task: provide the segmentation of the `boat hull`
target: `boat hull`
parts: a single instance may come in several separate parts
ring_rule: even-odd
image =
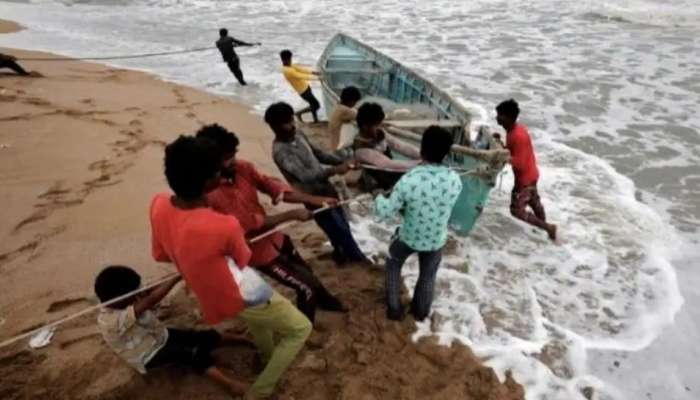
[[[363,95],[364,101],[377,101],[384,107],[389,119],[408,111],[408,122],[403,124],[409,126],[417,120],[425,121],[424,126],[416,122],[414,129],[405,128],[418,135],[401,137],[402,139],[420,147],[420,135],[428,124],[439,124],[452,133],[454,142],[459,145],[469,144],[471,114],[450,96],[416,73],[388,56],[344,34],[338,34],[329,43],[318,62],[318,68],[320,72],[324,106],[329,115],[338,103],[340,93],[343,88],[351,85],[357,87]],[[449,156],[448,163],[463,170],[489,169],[488,173],[479,175],[466,173],[462,175],[463,189],[451,216],[450,224],[458,233],[465,234],[470,232],[485,206],[497,175],[503,167],[502,162],[497,165],[468,155],[453,153]]]

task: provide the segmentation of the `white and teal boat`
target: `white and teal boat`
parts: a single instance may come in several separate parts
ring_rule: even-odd
[[[361,42],[341,33],[332,38],[318,62],[318,68],[321,73],[324,104],[327,112],[331,112],[339,100],[340,91],[347,86],[355,86],[363,93],[363,101],[372,101],[382,104],[387,115],[388,132],[417,145],[420,141],[420,135],[429,125],[439,125],[452,133],[456,144],[449,159],[450,165],[463,172],[462,177],[464,187],[451,218],[451,225],[459,233],[466,234],[470,232],[487,201],[491,189],[508,158],[508,151],[503,149],[498,141],[490,139],[490,150],[479,150],[470,148],[471,114],[449,95],[410,69],[388,56]]]

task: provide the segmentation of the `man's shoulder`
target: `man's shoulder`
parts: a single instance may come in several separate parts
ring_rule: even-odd
[[[155,212],[155,211],[169,208],[171,204],[170,199],[171,195],[165,192],[161,192],[154,195],[151,201],[151,213]]]
[[[237,159],[236,158],[235,163],[236,172],[249,173],[256,172],[257,170],[254,164],[251,162],[244,160]]]
[[[516,123],[516,125],[515,125],[512,133],[518,136],[524,136],[529,137],[529,130],[527,126],[521,123]]]

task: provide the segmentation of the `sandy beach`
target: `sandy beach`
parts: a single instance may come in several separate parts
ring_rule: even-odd
[[[161,80],[147,74],[84,62],[69,61],[48,63],[21,62],[26,69],[40,71],[44,78],[21,78],[0,70],[0,203],[0,236],[0,340],[5,339],[95,304],[92,285],[96,273],[107,264],[133,265],[148,282],[173,270],[172,266],[156,264],[150,256],[149,202],[154,193],[168,190],[162,172],[163,146],[179,135],[194,132],[201,124],[217,122],[236,132],[241,139],[239,156],[252,162],[269,174],[280,176],[269,156],[272,134],[258,115],[245,105]],[[442,347],[429,340],[412,343],[413,320],[396,323],[385,321],[383,302],[383,271],[382,267],[338,269],[325,259],[324,237],[313,224],[302,225],[289,232],[327,286],[351,308],[348,314],[321,313],[309,342],[279,388],[283,399],[448,399],[523,399],[523,389],[510,378],[502,384],[491,369],[486,367],[464,346]],[[102,343],[92,314],[60,327],[47,348],[31,350],[25,341],[0,350],[0,399],[108,399],[112,398],[177,399],[226,398],[224,393],[205,379],[181,369],[164,369],[144,377],[129,368]],[[175,326],[201,325],[194,300],[181,288],[170,297],[160,316]],[[254,377],[252,349],[240,348],[222,353],[233,373],[251,381]],[[0,50],[18,57],[51,55],[14,49]],[[0,20],[0,34],[21,29],[16,24]],[[218,328],[241,330],[235,323]]]

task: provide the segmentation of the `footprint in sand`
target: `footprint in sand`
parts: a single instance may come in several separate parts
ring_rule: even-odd
[[[92,303],[85,297],[78,297],[76,298],[72,298],[56,301],[51,303],[48,308],[46,312],[51,313],[62,311],[73,306],[77,304],[86,303],[84,304],[88,305]]]
[[[136,119],[129,121],[129,126],[135,127],[139,127],[142,126],[142,122],[140,120]]]
[[[25,226],[48,218],[49,214],[49,209],[45,208],[34,213],[20,221],[14,228],[13,231],[15,233],[17,232]]]
[[[59,343],[59,347],[62,351],[74,345],[82,342],[87,340],[96,339],[100,339],[102,334],[98,333],[91,333],[93,334],[89,334],[66,340]]]
[[[107,160],[99,160],[94,162],[93,162],[88,166],[88,170],[92,171],[99,170],[107,168],[110,164]]]
[[[192,119],[196,118],[198,116],[193,112],[189,112],[185,114],[186,117]]]
[[[81,100],[80,99],[80,103],[91,106],[95,106],[94,99],[90,98],[86,98]]]

